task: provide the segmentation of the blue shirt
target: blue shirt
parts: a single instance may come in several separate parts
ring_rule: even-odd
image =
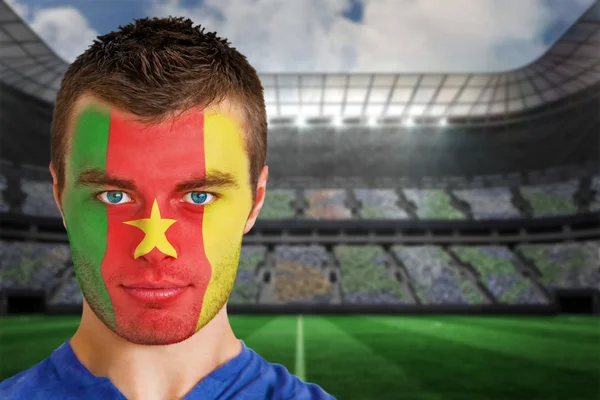
[[[304,383],[287,371],[282,365],[269,363],[253,351],[245,346],[242,341],[243,349],[240,354],[208,375],[185,396],[182,400],[211,399],[318,399],[335,399],[316,385]],[[95,376],[78,360],[68,341],[52,353],[50,357],[31,368],[16,375],[0,383],[0,399],[5,400],[63,400],[78,399],[95,400],[126,399],[108,378]]]

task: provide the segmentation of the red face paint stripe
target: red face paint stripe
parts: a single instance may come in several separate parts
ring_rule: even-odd
[[[212,274],[212,269],[204,251],[203,228],[203,207],[183,206],[174,189],[177,183],[190,178],[190,172],[195,176],[204,176],[206,172],[204,148],[204,115],[196,111],[160,125],[147,126],[131,121],[116,113],[111,115],[106,164],[106,170],[109,175],[132,181],[136,187],[135,191],[124,191],[132,201],[107,205],[108,230],[106,252],[101,269],[114,308],[117,332],[135,343],[137,337],[147,337],[148,332],[154,332],[156,342],[163,342],[195,332],[205,292]],[[125,286],[165,282],[172,285],[187,286],[176,301],[167,306],[156,306],[138,301],[129,294]],[[153,234],[139,226],[139,221],[150,220],[152,216],[155,225]],[[162,240],[163,246],[147,247],[150,242]],[[164,227],[158,219],[169,222],[161,234],[157,227]],[[140,251],[140,244],[145,242],[146,247]]]

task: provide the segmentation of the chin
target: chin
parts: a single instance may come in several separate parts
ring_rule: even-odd
[[[148,308],[140,312],[122,313],[117,321],[115,332],[121,337],[135,344],[148,345],[167,345],[181,342],[193,336],[196,332],[199,310],[190,309],[183,312],[169,312],[170,310]]]
[[[116,321],[104,312],[103,308],[92,302],[90,304],[92,311],[96,316],[108,329],[129,342],[140,345],[168,345],[182,342],[194,335],[198,331],[197,326],[198,316],[200,311],[193,308],[182,312],[170,312],[161,308],[147,307],[141,310],[128,310],[125,312],[120,312]],[[116,309],[122,308],[117,306]]]
[[[130,318],[122,318],[117,325],[115,331],[119,336],[128,341],[136,344],[145,345],[168,345],[181,342],[193,336],[196,332],[195,319],[189,318],[183,318],[179,315],[165,315],[159,312],[158,315],[153,312],[155,310],[148,310],[142,315],[131,315]]]
[[[115,333],[129,342],[139,345],[156,346],[160,346],[176,344],[184,341],[188,339],[196,333],[195,331],[189,332],[185,332],[176,330],[172,330],[165,332],[156,332],[120,330]]]

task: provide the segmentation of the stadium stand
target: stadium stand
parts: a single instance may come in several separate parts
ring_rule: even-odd
[[[600,289],[600,241],[590,241],[579,243],[560,243],[548,245],[524,245],[520,247],[522,261],[531,265],[539,270],[540,280],[548,290],[560,288],[585,289],[583,288]]]
[[[307,248],[276,246],[273,251],[274,263],[269,267],[264,246],[243,246],[239,270],[231,299],[231,304],[280,304],[307,303],[356,304],[491,304],[544,304],[549,302],[549,292],[557,288],[600,288],[600,263],[598,259],[598,242],[522,246],[516,251],[500,246],[452,246],[450,250],[437,246],[393,246],[391,253],[379,246],[334,246],[330,255],[322,245]],[[351,219],[475,219],[480,220],[526,218],[517,208],[509,186],[453,190],[447,189],[396,189],[300,190],[276,189],[269,191],[261,218],[275,221],[302,218],[328,220]],[[66,260],[50,256],[48,263],[39,263],[49,254],[64,254],[68,247],[50,244],[27,244],[2,241],[1,279],[3,288],[42,288],[47,290],[49,304],[77,304],[82,298],[74,274],[64,271]],[[30,167],[18,175],[27,177],[12,181],[14,186],[8,186],[6,177],[2,176],[2,199],[21,191],[20,204],[13,201],[16,212],[36,216],[60,218],[52,194],[52,186],[47,173]],[[583,178],[550,184],[516,186],[525,202],[535,218],[578,213],[583,209],[577,202],[577,188],[582,185]],[[588,179],[593,201],[588,208],[593,211],[598,198],[598,175]],[[531,272],[523,274],[515,264],[530,265]],[[11,209],[7,203],[2,202],[3,212]],[[15,189],[14,182],[21,184]]]
[[[360,218],[365,219],[410,219],[410,211],[404,210],[403,206],[399,204],[399,195],[393,189],[355,189],[354,191],[357,201],[361,206],[359,210]]]
[[[267,273],[271,274],[267,282],[263,282],[260,302],[267,304],[291,304],[300,302],[307,303],[339,303],[339,290],[334,282],[330,282],[329,265],[329,259],[326,249],[321,246],[277,246],[270,256]]]
[[[48,298],[48,304],[54,306],[67,306],[80,305],[83,300],[83,296],[79,284],[76,279],[74,275],[67,278],[64,282],[60,287],[53,297]]]
[[[42,182],[28,181],[24,179],[21,184],[22,188],[26,195],[23,205],[23,213],[29,215],[51,217],[60,218],[61,216],[59,211],[55,204],[53,194],[52,182]]]
[[[494,298],[500,303],[513,304],[544,303],[549,301],[544,295],[537,292],[534,285],[527,276],[523,276],[516,268],[514,264],[515,255],[507,247],[493,246],[481,246],[475,247],[457,246],[453,246],[452,249],[458,258],[458,261],[463,265],[471,269],[485,286],[489,289]]]
[[[269,195],[265,197],[264,210],[259,216],[260,219],[276,219],[295,218],[295,213],[294,207],[293,205],[295,198],[293,191],[282,189],[269,190]]]
[[[522,186],[521,191],[524,198],[531,206],[535,217],[554,215],[565,215],[577,213],[577,205],[575,204],[574,197],[578,187],[578,182],[573,180],[560,184],[529,186]]]
[[[352,218],[352,212],[346,206],[346,195],[344,191],[340,190],[306,190],[306,197],[308,204],[305,214],[308,218],[323,219],[334,219],[336,220]]]
[[[49,298],[53,297],[55,292],[61,285],[61,278],[65,271],[71,272],[72,268],[70,261],[70,249],[68,245],[62,245],[27,242],[7,242],[1,241],[0,246],[0,289],[12,288],[43,289]]]
[[[367,304],[408,303],[410,298],[402,289],[388,265],[386,254],[381,248],[374,246],[340,246],[334,249],[340,264],[341,282],[344,295],[344,302],[348,304]]]
[[[416,205],[418,218],[423,219],[460,219],[466,217],[458,209],[452,206],[450,196],[441,189],[404,189],[404,193],[409,201]]]
[[[412,280],[415,291],[421,303],[426,304],[441,304],[445,303],[458,304],[482,304],[491,303],[492,299],[486,296],[475,284],[470,273],[465,269],[461,269],[451,263],[450,257],[442,248],[434,246],[418,246],[412,247],[396,246],[392,249],[396,256],[406,268]]]
[[[497,188],[486,188],[460,189],[454,191],[455,196],[461,201],[465,202],[468,206],[473,218],[478,220],[495,219],[508,219],[521,217],[519,209],[515,207],[511,200],[511,192],[509,188],[505,187],[499,187]]]
[[[258,302],[260,291],[260,268],[264,265],[265,253],[265,248],[261,246],[243,246],[241,251],[239,264],[234,287],[230,296],[230,302],[233,304],[254,304]]]

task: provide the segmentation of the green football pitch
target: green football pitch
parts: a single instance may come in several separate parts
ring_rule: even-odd
[[[282,364],[304,380],[316,383],[339,399],[432,399],[447,400],[520,399],[559,400],[600,399],[600,318],[567,316],[553,317],[407,316],[248,316],[232,315],[230,319],[236,335],[270,362]],[[78,317],[13,316],[0,318],[0,381],[41,361],[74,333],[78,323]]]

